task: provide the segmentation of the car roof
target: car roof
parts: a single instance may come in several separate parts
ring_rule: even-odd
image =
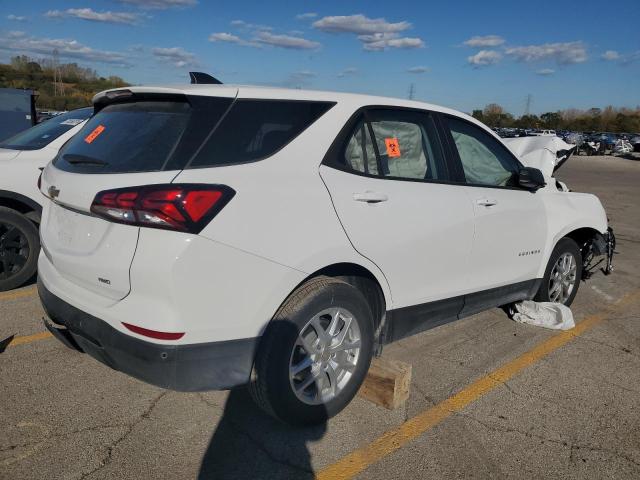
[[[134,86],[103,91],[95,95],[93,99],[94,103],[104,97],[108,92],[116,90],[129,90],[135,93],[156,93],[213,96],[265,99],[299,100],[306,101],[327,101],[339,103],[347,103],[354,107],[375,105],[386,106],[393,106],[423,109],[456,115],[471,119],[475,123],[480,123],[466,114],[446,107],[423,102],[390,97],[341,92],[284,88],[265,86],[222,84],[192,84],[186,85]]]

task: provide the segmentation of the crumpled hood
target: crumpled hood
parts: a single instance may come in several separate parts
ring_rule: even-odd
[[[546,178],[552,177],[554,172],[564,163],[575,150],[576,146],[565,142],[560,138],[556,136],[533,136],[531,137],[508,138],[502,139],[508,148],[518,157],[525,166],[537,168],[541,170]]]
[[[6,160],[6,161],[11,160],[18,156],[21,152],[20,150],[16,150],[0,148],[0,163],[1,163]]]

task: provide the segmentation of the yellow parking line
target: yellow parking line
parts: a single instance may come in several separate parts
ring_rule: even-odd
[[[14,337],[8,345],[8,347],[18,346],[19,345],[31,343],[36,341],[43,340],[50,338],[53,335],[47,331],[31,335]]]
[[[428,430],[510,379],[523,370],[592,328],[622,307],[640,299],[640,290],[625,296],[607,311],[589,316],[569,331],[562,331],[494,371],[474,382],[459,392],[405,422],[396,428],[386,432],[371,443],[358,449],[318,472],[316,478],[320,480],[349,479],[362,472],[370,466],[422,435]]]
[[[36,287],[35,286],[27,288],[22,290],[6,292],[0,293],[0,301],[5,300],[12,300],[27,297],[33,296],[37,291]]]

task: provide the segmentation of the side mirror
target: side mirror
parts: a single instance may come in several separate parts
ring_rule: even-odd
[[[518,176],[518,184],[522,187],[534,192],[546,185],[546,182],[543,174],[540,169],[529,167],[525,167],[520,170]]]

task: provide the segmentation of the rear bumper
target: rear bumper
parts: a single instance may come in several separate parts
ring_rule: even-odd
[[[77,348],[110,367],[151,384],[173,390],[186,391],[223,390],[248,383],[259,338],[254,338],[205,343],[178,345],[157,344],[141,340],[118,331],[102,320],[82,311],[60,299],[49,291],[39,279],[38,291],[45,310],[49,318],[62,329],[45,321],[45,325],[60,340],[68,346]]]

